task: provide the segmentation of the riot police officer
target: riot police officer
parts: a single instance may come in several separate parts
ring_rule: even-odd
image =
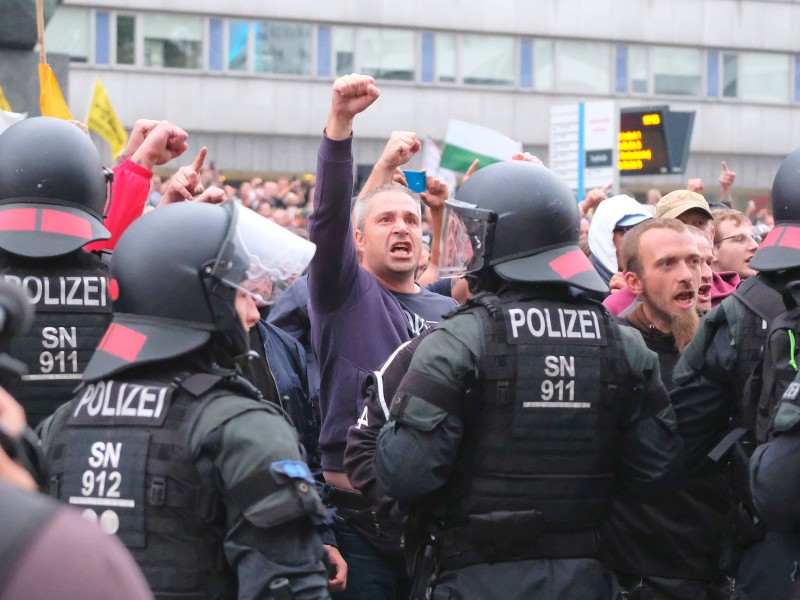
[[[7,350],[26,364],[29,372],[21,379],[3,378],[2,385],[25,406],[29,425],[34,426],[70,398],[93,351],[110,321],[112,308],[107,286],[108,270],[99,257],[82,249],[89,242],[108,239],[111,235],[102,223],[112,171],[103,169],[99,155],[91,139],[72,123],[49,117],[25,119],[0,135],[0,268],[5,280],[21,284],[36,309],[35,321],[28,333],[13,340]]]
[[[280,408],[268,402],[241,375],[240,364],[249,355],[249,339],[242,324],[258,314],[255,303],[271,302],[310,261],[314,246],[232,201],[219,206],[186,202],[160,208],[135,221],[119,239],[111,264],[115,316],[85,371],[83,382],[73,399],[42,425],[43,446],[51,463],[51,494],[77,507],[109,533],[116,533],[136,559],[158,598],[272,598],[271,586],[283,586],[301,598],[328,598],[324,551],[314,523],[323,510],[309,471],[302,459],[299,441]]]
[[[760,367],[763,347],[771,322],[788,307],[781,292],[788,282],[800,279],[799,225],[800,221],[800,151],[799,147],[784,159],[774,178],[772,192],[773,212],[776,224],[749,263],[759,274],[746,280],[733,294],[705,316],[697,333],[685,350],[673,373],[675,385],[670,394],[679,422],[680,433],[686,444],[686,465],[711,480],[716,479],[721,490],[727,493],[729,503],[715,507],[730,526],[721,552],[720,566],[735,576],[738,598],[747,599],[786,597],[789,577],[775,576],[776,569],[792,570],[794,557],[787,556],[776,537],[764,538],[765,528],[751,497],[747,457],[757,444],[756,431],[767,429],[770,411],[758,411],[759,397],[766,392],[777,402],[795,376],[793,368],[777,369],[766,391]]]
[[[660,379],[657,356],[646,348],[638,331],[617,325],[603,308],[584,292],[601,292],[607,289],[577,245],[580,216],[571,190],[545,167],[522,162],[492,164],[473,175],[446,205],[443,265],[451,275],[468,275],[476,297],[444,321],[420,344],[391,403],[391,420],[379,434],[376,469],[379,484],[398,500],[413,503],[419,543],[414,567],[415,595],[432,587],[432,598],[613,598],[619,592],[615,580],[594,557],[601,523],[617,477],[631,494],[656,494],[674,484],[681,471],[681,440],[676,436],[673,412]]]

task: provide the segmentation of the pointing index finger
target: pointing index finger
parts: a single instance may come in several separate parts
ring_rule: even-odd
[[[191,166],[194,171],[198,173],[201,169],[203,165],[208,151],[207,147],[203,146],[194,160]]]

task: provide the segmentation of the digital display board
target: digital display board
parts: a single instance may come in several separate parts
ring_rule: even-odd
[[[658,110],[637,110],[623,109],[620,115],[620,128],[618,146],[618,167],[621,175],[632,174],[666,174],[670,172],[670,166],[664,127],[664,111]]]
[[[651,106],[648,107],[625,108],[620,111],[620,129],[618,139],[618,168],[621,176],[683,173],[686,166],[695,113],[693,111],[681,112],[671,112],[668,106]]]

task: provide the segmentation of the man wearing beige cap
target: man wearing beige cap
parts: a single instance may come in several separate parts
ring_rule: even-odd
[[[685,189],[680,189],[663,196],[656,205],[654,213],[654,218],[674,218],[708,233],[709,223],[713,226],[713,215],[706,200],[701,194]],[[708,236],[713,240],[713,232]]]

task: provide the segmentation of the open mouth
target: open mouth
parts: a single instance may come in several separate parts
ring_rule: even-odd
[[[688,309],[692,308],[694,304],[695,294],[693,291],[685,291],[675,295],[674,298],[675,303],[682,309]]]
[[[697,295],[698,301],[705,302],[711,299],[711,285],[701,285],[698,290]]]
[[[409,242],[395,242],[390,249],[390,253],[394,256],[399,256],[404,257],[412,255],[412,244]]]

